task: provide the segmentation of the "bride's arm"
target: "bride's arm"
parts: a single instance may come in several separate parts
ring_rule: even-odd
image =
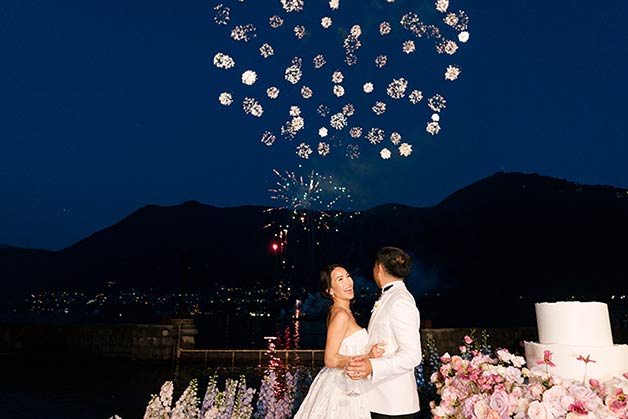
[[[330,368],[344,368],[348,360],[348,357],[339,354],[340,347],[350,323],[349,315],[344,310],[332,311],[327,331],[327,334],[324,355],[324,366]]]

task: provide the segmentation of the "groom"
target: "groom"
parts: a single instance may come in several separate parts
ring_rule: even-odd
[[[413,419],[418,417],[419,407],[419,399],[414,369],[422,360],[419,326],[420,318],[413,296],[407,289],[403,281],[410,273],[411,261],[407,253],[397,247],[382,247],[377,254],[373,270],[374,280],[382,290],[381,298],[375,303],[368,326],[369,338],[369,347],[379,342],[385,342],[383,358],[354,357],[345,368],[349,377],[355,380],[368,378],[372,385],[366,396],[372,419],[390,418]]]

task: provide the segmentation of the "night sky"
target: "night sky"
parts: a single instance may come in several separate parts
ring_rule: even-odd
[[[432,1],[340,0],[340,9],[332,12],[327,1],[305,0],[305,11],[286,13],[279,0],[221,0],[232,11],[226,26],[215,23],[217,1],[111,0],[3,0],[0,11],[0,244],[58,250],[118,221],[147,204],[174,205],[191,200],[222,207],[245,205],[282,206],[270,191],[278,180],[272,169],[307,176],[313,170],[349,190],[352,198],[338,203],[338,209],[360,210],[390,202],[430,207],[458,189],[501,170],[543,174],[582,183],[628,187],[627,98],[628,32],[625,27],[628,5],[625,0],[539,2],[450,0],[448,11],[463,10],[469,18],[469,39],[454,55],[436,53],[433,39],[417,38],[399,26],[400,15],[412,10],[427,22],[448,29],[449,40],[456,31],[444,24]],[[363,137],[356,141],[347,134],[350,126],[398,131],[412,147],[412,155],[403,158],[389,140],[373,146]],[[360,24],[363,31],[357,65],[346,66],[341,43],[352,24]],[[346,103],[354,104],[355,112],[344,131],[329,127],[329,115],[322,118],[315,110],[325,102],[333,115]],[[306,127],[291,141],[279,135],[291,105],[300,106]],[[436,91],[446,98],[446,108],[440,112],[440,133],[432,136],[424,130],[433,113],[425,104]],[[293,56],[303,58],[303,79],[294,86],[282,77]],[[410,81],[405,99],[395,100],[385,95],[388,81],[402,77]],[[246,42],[230,38],[231,28],[250,23],[256,27],[256,37]],[[265,108],[261,118],[243,113],[242,98],[255,97]],[[336,68],[344,74],[344,97],[333,97],[331,75]],[[226,71],[211,63],[218,52],[232,55],[237,65]],[[309,160],[298,157],[294,151],[302,141],[315,146]],[[450,63],[462,69],[457,80],[444,80],[443,72]],[[256,70],[257,82],[250,87],[239,81],[243,71]],[[415,87],[425,93],[422,102],[412,106],[406,96]],[[265,59],[256,50],[266,41],[274,47],[275,55]],[[278,136],[273,146],[265,146],[259,139],[266,129]],[[332,151],[325,157],[317,155],[315,144],[328,140]],[[377,99],[387,103],[387,112],[379,117],[370,110]],[[401,42],[411,39],[417,44],[414,54],[401,54]],[[346,147],[353,142],[360,144],[360,158],[347,158]],[[308,31],[302,40],[296,39],[291,28],[302,22]],[[220,92],[231,92],[235,103],[223,107],[218,100]],[[286,20],[281,28],[271,29],[268,19],[275,14]],[[314,69],[312,58],[322,52],[328,62],[320,69]],[[373,58],[382,53],[390,59],[383,68],[375,68]],[[281,89],[275,102],[264,94],[271,84]],[[391,34],[377,34],[380,21],[391,22]],[[303,84],[313,88],[313,97],[306,100],[299,95]],[[369,80],[375,83],[375,92],[366,95],[360,86]],[[319,23],[322,16],[332,17],[332,26],[325,30]],[[394,151],[387,161],[378,156],[384,146]],[[321,139],[316,133],[321,126],[329,128],[329,136]]]

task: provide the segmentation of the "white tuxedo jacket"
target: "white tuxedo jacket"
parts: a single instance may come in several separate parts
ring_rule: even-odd
[[[414,368],[422,362],[422,355],[419,329],[420,325],[420,316],[414,298],[407,289],[403,281],[394,281],[392,287],[382,294],[381,298],[376,302],[368,325],[369,342],[368,348],[377,343],[384,341],[386,345],[383,358],[371,358],[372,370],[371,385],[366,396],[370,411],[387,415],[398,415],[411,414],[419,411],[419,396],[414,372]]]

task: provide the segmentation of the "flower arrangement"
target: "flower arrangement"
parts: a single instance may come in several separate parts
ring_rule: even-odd
[[[530,370],[525,367],[525,359],[504,349],[497,350],[494,357],[477,348],[473,339],[467,335],[460,355],[450,355],[446,353],[440,357],[440,365],[431,375],[430,382],[435,385],[437,396],[429,405],[433,419],[552,419],[556,418],[575,419],[628,419],[628,377],[615,378],[605,383],[592,379],[587,382],[563,379],[549,374],[549,367],[553,365],[551,352],[545,353],[544,359],[538,363],[546,365],[546,372],[536,369]],[[581,360],[587,364],[594,361],[582,355]]]
[[[162,386],[159,395],[152,394],[145,412],[144,419],[290,419],[301,403],[312,381],[312,370],[305,368],[298,368],[291,371],[287,370],[284,375],[278,375],[274,369],[267,370],[262,378],[259,390],[247,387],[245,375],[241,375],[238,379],[226,378],[224,391],[218,387],[218,375],[215,373],[209,377],[207,387],[202,401],[197,397],[198,387],[198,379],[192,379],[173,407],[173,399],[174,385],[172,381],[166,381]],[[118,416],[114,415],[109,419],[122,419]]]

